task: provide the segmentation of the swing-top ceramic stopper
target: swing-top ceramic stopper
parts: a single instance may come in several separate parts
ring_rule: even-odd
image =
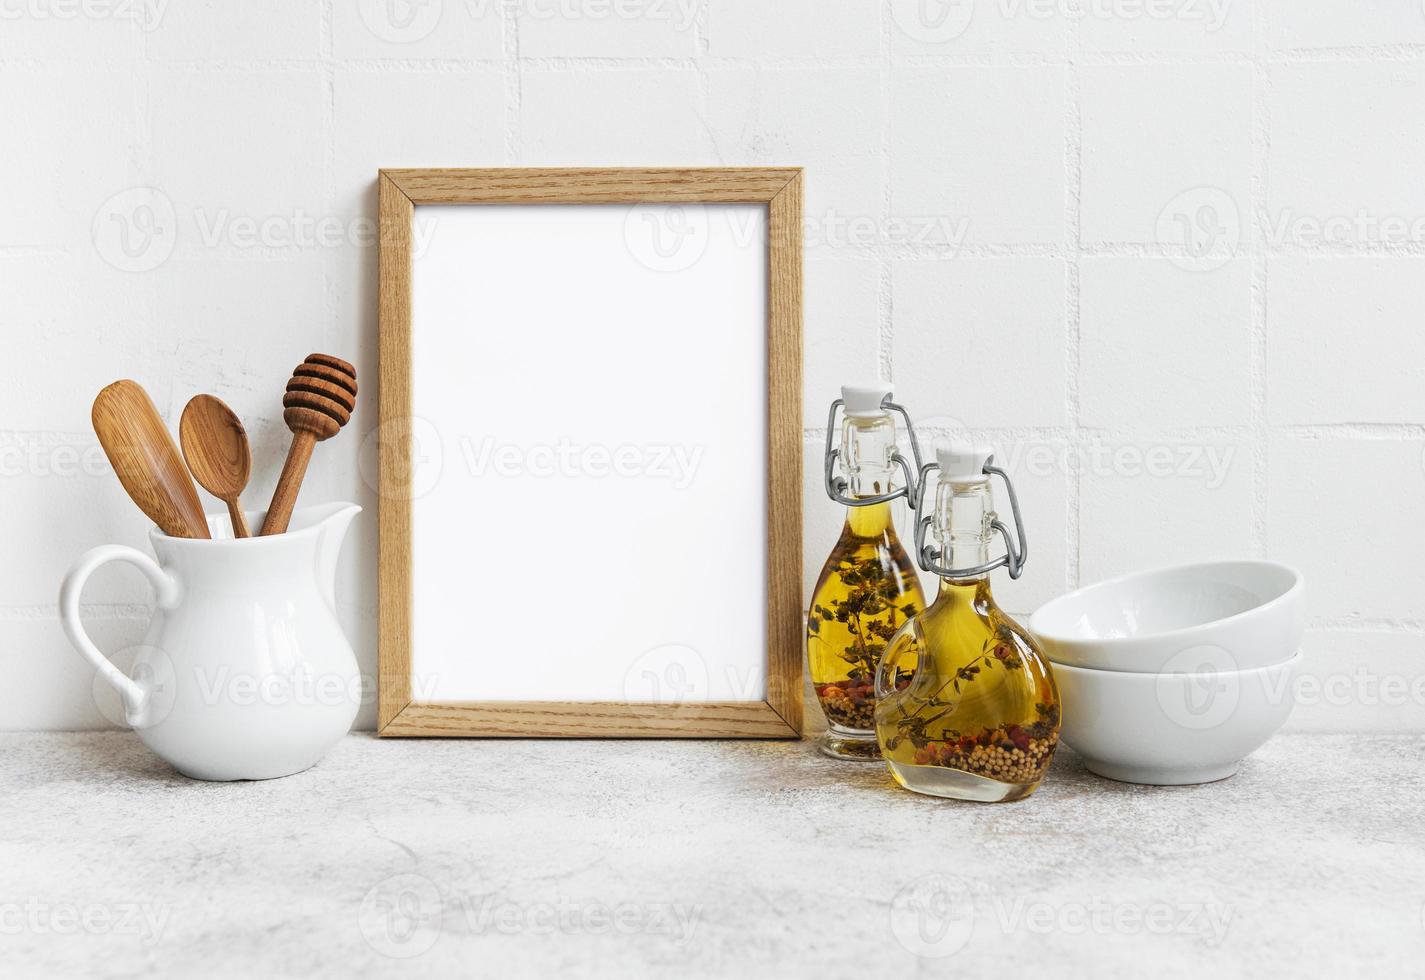
[[[878,417],[887,414],[882,402],[892,394],[892,385],[881,382],[868,384],[843,386],[841,390],[845,414],[849,417],[858,418]]]
[[[970,484],[985,483],[989,481],[989,476],[983,469],[993,453],[989,447],[950,444],[936,447],[936,456],[941,481],[956,484]]]

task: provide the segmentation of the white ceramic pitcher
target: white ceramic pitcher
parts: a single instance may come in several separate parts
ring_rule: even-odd
[[[71,642],[121,695],[127,721],[151,750],[188,776],[208,780],[265,779],[293,774],[313,766],[349,729],[360,703],[361,683],[355,656],[337,621],[334,596],[336,563],[347,529],[361,508],[353,503],[337,503],[297,509],[285,534],[234,540],[227,515],[208,518],[212,540],[173,538],[155,528],[149,534],[157,562],[139,550],[117,545],[96,547],[81,557],[65,576],[60,595],[61,622]],[[97,568],[112,561],[130,562],[144,573],[155,590],[156,607],[149,630],[127,675],[97,649],[80,623],[79,604],[84,583]],[[262,513],[249,514],[249,526],[261,527]]]

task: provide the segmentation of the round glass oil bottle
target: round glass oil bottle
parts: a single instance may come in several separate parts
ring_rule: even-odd
[[[877,673],[875,721],[880,748],[894,778],[907,789],[934,796],[986,802],[1012,801],[1028,796],[1037,788],[1059,743],[1060,701],[1051,670],[1029,633],[1000,609],[991,592],[990,571],[1005,564],[1017,578],[1025,552],[1021,528],[1018,550],[993,509],[990,484],[990,454],[984,450],[952,449],[936,453],[940,473],[933,514],[917,518],[917,545],[923,567],[940,577],[938,598],[890,640]],[[995,533],[1003,534],[1008,553],[992,563],[988,549]],[[926,526],[932,525],[939,549],[921,545]]]
[[[829,727],[818,742],[822,752],[835,758],[870,761],[881,758],[874,730],[875,672],[888,640],[926,604],[917,573],[896,533],[892,515],[893,500],[907,495],[911,470],[896,449],[898,431],[888,408],[889,385],[844,386],[841,401],[833,404],[829,421],[826,478],[828,495],[846,505],[846,518],[841,534],[817,580],[807,617],[807,650],[811,679]],[[840,429],[841,449],[832,449],[837,404],[845,406],[845,420]],[[899,488],[892,485],[898,466],[906,475]]]

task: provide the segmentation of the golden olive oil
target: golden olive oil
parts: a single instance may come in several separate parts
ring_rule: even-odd
[[[812,681],[831,730],[826,745],[832,754],[873,759],[879,755],[874,737],[875,672],[887,642],[909,618],[924,609],[925,601],[917,575],[894,530],[890,502],[847,508],[847,520],[815,587],[808,617],[807,648]]]
[[[931,795],[976,801],[1011,801],[1030,795],[1044,776],[1059,741],[1060,703],[1051,668],[1030,635],[998,607],[991,593],[990,571],[1007,566],[1015,576],[1022,569],[1023,545],[1015,549],[1006,527],[994,512],[990,484],[992,454],[987,450],[952,446],[937,449],[938,486],[934,513],[923,527],[933,527],[939,548],[922,547],[923,538],[916,537],[923,567],[941,577],[937,599],[891,638],[877,673],[875,720],[878,743],[894,777],[905,788]],[[1008,553],[992,562],[989,558],[990,541],[1002,532]],[[1019,511],[1006,477],[1016,521]]]
[[[986,578],[967,582],[943,581],[936,601],[893,639],[885,655],[882,684],[886,692],[875,708],[878,742],[895,780],[911,790],[963,798],[1009,801],[1029,795],[1041,780],[1057,746],[1060,724],[1058,695],[1050,670],[1027,633],[996,606]]]

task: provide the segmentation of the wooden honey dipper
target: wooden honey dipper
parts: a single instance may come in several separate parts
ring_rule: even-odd
[[[357,385],[354,365],[330,355],[315,353],[308,356],[294,371],[283,398],[284,420],[294,435],[284,466],[259,535],[281,534],[287,530],[298,493],[315,444],[334,435],[347,423],[354,408]]]

